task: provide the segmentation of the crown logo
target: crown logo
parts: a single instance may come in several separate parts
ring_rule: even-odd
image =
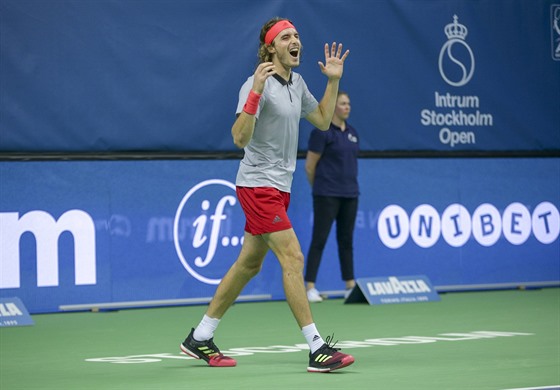
[[[454,18],[454,22],[447,25],[444,29],[445,33],[447,36],[449,40],[456,38],[464,40],[468,33],[468,31],[467,27],[459,23],[458,22],[458,16],[454,14],[453,20]]]

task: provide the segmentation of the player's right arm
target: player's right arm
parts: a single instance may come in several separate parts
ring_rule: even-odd
[[[238,115],[238,116],[232,127],[231,131],[233,139],[234,144],[240,149],[245,147],[249,142],[252,137],[256,122],[255,115],[250,115],[243,111]]]
[[[236,119],[231,130],[234,144],[239,148],[244,148],[249,142],[253,134],[256,122],[256,114],[251,114],[243,110]],[[276,73],[276,72],[273,62],[266,62],[259,64],[254,74],[253,84],[251,91],[259,96],[263,94],[265,83],[267,78]]]

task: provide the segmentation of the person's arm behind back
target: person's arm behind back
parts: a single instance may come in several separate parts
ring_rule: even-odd
[[[321,157],[321,154],[312,151],[308,151],[307,154],[305,164],[305,169],[308,181],[312,188],[314,182],[316,167]]]

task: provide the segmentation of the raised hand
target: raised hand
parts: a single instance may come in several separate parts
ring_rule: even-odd
[[[349,54],[349,50],[346,50],[342,56],[342,44],[339,44],[337,50],[336,42],[333,42],[329,52],[329,45],[325,43],[325,61],[324,65],[320,60],[318,63],[320,67],[322,73],[330,79],[339,79],[342,77],[343,69],[343,65],[346,58]]]
[[[257,93],[262,94],[266,80],[269,77],[277,73],[275,66],[272,62],[264,62],[259,64],[256,70],[255,69],[253,84],[252,89]]]

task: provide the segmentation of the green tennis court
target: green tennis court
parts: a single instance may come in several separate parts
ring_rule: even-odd
[[[560,289],[518,290],[442,294],[440,302],[375,306],[363,304],[344,304],[342,299],[333,299],[311,306],[323,338],[335,331],[335,340],[356,358],[356,363],[342,371],[326,374],[306,373],[307,357],[306,344],[285,302],[279,301],[235,304],[227,314],[216,335],[216,343],[225,352],[236,357],[239,366],[232,368],[213,368],[179,353],[179,344],[191,326],[196,326],[206,306],[175,307],[127,310],[95,313],[88,312],[34,315],[35,326],[0,329],[0,389],[258,389],[342,389],[357,388],[380,389],[483,389],[560,388]]]

